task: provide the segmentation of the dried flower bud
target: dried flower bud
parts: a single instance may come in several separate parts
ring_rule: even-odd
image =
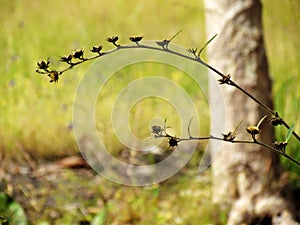
[[[118,39],[118,36],[111,36],[113,37],[108,37],[107,40],[108,42],[115,43],[117,40],[118,42],[119,37]]]
[[[83,59],[83,55],[84,51],[83,49],[78,49],[74,51],[72,55],[74,56],[72,57],[79,59]]]
[[[50,61],[49,60],[45,61],[43,60],[37,63],[38,69],[45,70],[47,70],[48,69],[50,65]]]
[[[50,79],[50,83],[55,82],[53,83],[57,83],[59,78],[59,72],[55,70],[51,71],[48,75],[49,76],[51,80]]]
[[[114,44],[117,48],[118,47],[121,46],[115,43],[118,41],[119,37],[117,36],[114,36],[107,38],[107,41]]]
[[[191,48],[186,50],[189,51],[187,52],[194,54],[195,55],[197,53],[198,49],[196,48]]]
[[[273,145],[276,149],[282,150],[281,151],[285,152],[285,149],[288,143],[286,142],[279,142],[275,141],[274,140]]]
[[[250,126],[247,128],[246,129],[246,130],[252,137],[255,142],[255,135],[259,134],[261,130],[260,131],[260,126],[265,119],[266,117],[267,119],[267,115],[263,116],[265,117],[262,117],[256,126]]]
[[[100,54],[101,51],[103,47],[102,45],[98,46],[93,46],[93,48],[89,51]]]
[[[250,127],[246,128],[246,130],[249,134],[254,135],[259,134],[259,130],[260,131],[258,127],[254,126],[248,126]]]
[[[230,74],[226,75],[225,75],[220,79],[218,79],[219,84],[223,84],[228,83],[230,82],[230,78],[231,78]]]
[[[178,146],[179,140],[178,138],[172,137],[170,138],[169,139],[169,145],[170,147],[174,147]]]
[[[234,132],[229,131],[229,132],[225,134],[221,134],[223,135],[223,140],[228,141],[233,141],[234,140],[236,136]]]
[[[69,64],[71,64],[71,61],[73,57],[71,53],[70,55],[62,56],[60,57],[60,61],[65,62]]]
[[[272,126],[276,126],[284,124],[283,123],[282,117],[281,119],[278,114],[279,113],[275,113],[274,117],[273,115],[272,118],[270,120]]]
[[[152,133],[157,134],[157,135],[161,134],[163,130],[160,126],[155,125],[151,127]]]
[[[132,36],[128,38],[130,39],[129,40],[133,42],[137,43],[142,40],[144,36]]]
[[[155,42],[158,43],[156,44],[160,46],[164,49],[167,49],[169,42],[169,40],[168,40],[164,39],[166,40],[160,41]]]

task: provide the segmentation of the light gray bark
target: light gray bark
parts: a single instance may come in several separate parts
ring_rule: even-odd
[[[258,218],[268,218],[275,224],[293,224],[292,215],[292,206],[279,194],[285,184],[281,181],[282,173],[278,155],[257,145],[227,144],[222,144],[221,150],[213,164],[213,189],[214,201],[224,205],[232,205],[228,221],[229,225],[242,224],[251,224]],[[261,14],[261,4],[259,0],[205,0],[207,38],[211,37],[217,33],[218,37],[208,47],[208,56],[209,64],[226,74],[230,73],[233,80],[266,104],[272,108],[272,83],[268,71],[268,65],[264,47]],[[223,85],[222,89],[225,108],[226,131],[232,130],[242,118],[243,122],[237,132],[237,139],[252,140],[245,130],[247,126],[256,124],[266,113],[252,100],[233,87]],[[266,120],[262,126],[262,132],[258,138],[263,142],[272,145],[274,133],[273,129]],[[217,104],[220,100],[220,96],[215,96],[216,82],[210,82],[210,103]],[[219,79],[212,71],[209,79]],[[211,151],[215,154],[214,150],[218,149],[214,142]],[[224,118],[219,116],[220,124]],[[214,108],[219,107],[215,104]]]

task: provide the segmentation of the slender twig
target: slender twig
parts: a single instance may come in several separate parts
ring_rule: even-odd
[[[176,138],[178,142],[178,143],[184,141],[190,141],[211,140],[209,139],[215,140],[233,143],[234,144],[254,144],[259,145],[268,149],[274,152],[275,153],[279,154],[293,162],[299,166],[300,166],[300,162],[290,156],[283,151],[281,151],[271,146],[256,140],[227,140],[221,137],[217,137],[212,135],[203,137],[195,137],[181,138],[177,138],[168,134],[161,134],[159,135],[155,135],[154,138]]]
[[[200,57],[196,58],[168,49],[150,46],[144,45],[137,45],[133,46],[129,45],[123,45],[98,55],[87,58],[84,59],[86,60],[79,61],[70,65],[70,66],[60,71],[58,71],[60,75],[78,65],[87,61],[89,61],[100,57],[106,55],[110,54],[114,52],[126,49],[146,49],[160,51],[165,51],[171,54],[173,54],[181,57],[190,60],[198,62],[204,66],[211,70],[223,78],[227,76],[222,73],[202,60]],[[227,84],[236,88],[246,95],[258,104],[267,112],[273,115],[278,115],[279,118],[281,118],[278,114],[252,95],[236,83],[230,79],[227,83]],[[296,140],[300,141],[300,137],[294,130],[293,135],[298,139]],[[291,127],[283,120],[283,125],[288,129]]]
[[[281,151],[273,147],[258,141],[254,142],[259,145],[264,146],[264,147],[269,149],[276,153],[281,155],[293,162],[297,164],[299,166],[300,166],[300,162],[296,160],[287,154],[283,151]]]
[[[275,115],[275,112],[263,103],[257,99],[252,95],[244,89],[242,88],[237,84],[231,80],[230,84],[228,84],[236,88],[242,92],[246,95],[253,100],[263,108],[264,110],[273,115]]]
[[[57,82],[59,76],[60,76],[67,71],[80,64],[115,52],[120,51],[127,49],[144,49],[167,52],[174,55],[193,61],[197,62],[209,69],[222,78],[223,79],[217,80],[222,84],[226,84],[236,88],[263,108],[266,112],[272,114],[278,121],[282,121],[277,125],[282,124],[288,129],[290,129],[290,125],[274,111],[240,86],[231,79],[230,75],[226,75],[219,71],[215,68],[208,64],[200,57],[202,52],[207,45],[216,37],[216,35],[211,38],[200,50],[197,55],[197,49],[191,49],[187,50],[194,55],[191,56],[177,52],[168,48],[169,43],[182,31],[179,31],[169,39],[165,39],[159,42],[156,42],[157,46],[155,47],[153,46],[143,45],[138,42],[143,38],[141,37],[131,38],[131,41],[135,42],[138,45],[123,45],[115,44],[119,37],[115,36],[106,40],[114,44],[115,48],[111,50],[104,52],[100,52],[103,46],[96,52],[97,54],[90,57],[83,57],[83,50],[79,58],[74,57],[80,61],[72,62],[73,55],[70,55],[72,60],[65,61],[69,66],[59,71],[49,69],[50,60],[39,62],[36,71],[41,74],[45,74],[51,78],[51,82]],[[189,138],[180,138],[174,137],[166,133],[165,128],[164,129],[165,134],[156,134],[155,138],[156,137],[160,137],[171,138],[174,142],[176,144],[181,141],[192,140],[199,140],[212,139],[234,143],[258,144],[267,148],[287,158],[300,166],[300,163],[296,160],[291,157],[284,152],[263,143],[259,142],[255,139],[248,141],[234,140],[234,137],[226,139],[225,137],[221,138],[212,136],[204,137],[193,137],[190,133],[190,121],[188,129]],[[299,135],[293,130],[293,134],[296,139],[300,141]]]

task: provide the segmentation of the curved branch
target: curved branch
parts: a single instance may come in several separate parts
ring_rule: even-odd
[[[166,39],[161,42],[156,42],[157,47],[145,45],[140,44],[139,42],[143,37],[136,37],[129,39],[137,44],[135,45],[119,45],[115,43],[119,38],[115,36],[109,39],[116,47],[114,49],[104,52],[100,52],[102,48],[102,45],[100,49],[95,47],[90,51],[97,54],[87,58],[83,57],[83,50],[78,52],[81,53],[80,57],[75,57],[78,61],[74,63],[70,61],[65,61],[69,66],[59,71],[49,69],[49,61],[44,61],[38,62],[36,72],[47,75],[52,79],[50,82],[57,81],[59,76],[60,76],[67,71],[80,64],[112,53],[126,49],[146,49],[165,52],[190,60],[197,62],[209,69],[222,78],[223,79],[217,80],[222,84],[226,84],[234,87],[250,98],[263,108],[267,112],[274,116],[280,123],[276,124],[278,125],[283,124],[288,130],[290,127],[290,125],[274,111],[267,106],[258,99],[248,92],[235,82],[231,80],[230,75],[226,75],[219,71],[215,68],[211,66],[201,59],[200,55],[203,50],[208,44],[216,35],[205,44],[200,50],[197,55],[197,49],[189,49],[188,52],[192,53],[193,57],[172,50],[164,45],[160,44],[167,41],[168,43],[182,31],[178,31],[171,39],[167,40]],[[267,148],[272,151],[281,155],[295,163],[300,166],[299,162],[288,155],[286,153],[275,148],[260,142],[254,139],[253,141],[248,141],[228,139],[211,136],[205,137],[192,137],[188,129],[189,134],[189,138],[177,138],[170,135],[166,133],[165,135],[160,134],[156,134],[156,138],[161,137],[172,138],[177,141],[198,140],[203,140],[212,139],[234,143],[258,144]],[[294,137],[300,142],[300,136],[294,131],[293,132]],[[50,75],[54,73],[58,75],[53,79]],[[71,58],[71,60],[73,56],[71,53]],[[96,52],[93,50],[98,50]]]

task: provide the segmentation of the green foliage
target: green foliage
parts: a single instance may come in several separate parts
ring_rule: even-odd
[[[266,0],[263,1],[264,7],[264,23],[265,39],[267,50],[270,72],[273,78],[273,90],[274,102],[276,111],[291,124],[295,123],[295,131],[299,132],[300,124],[300,92],[298,91],[300,83],[300,66],[299,62],[300,54],[299,48],[300,42],[298,31],[300,29],[299,16],[297,12],[300,6],[299,2],[294,0],[290,1],[288,0],[271,2]],[[286,149],[287,153],[291,155],[299,161],[300,159],[299,142],[294,138],[292,136]],[[295,174],[300,174],[300,170],[298,166],[292,164],[287,160],[281,157],[284,167],[293,173],[292,177],[295,177],[295,182],[300,178]],[[276,127],[276,140],[284,140],[286,137],[287,130],[282,127]]]
[[[25,214],[24,210],[20,204],[15,201],[9,196],[5,193],[1,192],[0,195],[0,224],[3,225],[27,225],[27,218]]]
[[[93,219],[91,223],[91,225],[101,225],[105,224],[107,213],[107,209],[106,207],[102,209],[101,209],[99,213],[97,214],[96,215]]]
[[[0,118],[1,151],[15,153],[16,149],[15,144],[19,143],[36,157],[52,158],[72,154],[78,151],[74,140],[72,128],[72,104],[77,85],[91,63],[87,63],[71,71],[55,85],[50,86],[46,78],[34,72],[37,59],[46,59],[50,56],[51,65],[61,67],[58,57],[79,48],[93,49],[93,45],[103,44],[103,49],[110,49],[111,45],[105,41],[105,38],[118,33],[122,34],[121,42],[129,42],[128,37],[134,34],[144,34],[149,39],[165,38],[166,34],[172,34],[184,27],[186,35],[177,37],[178,42],[183,44],[204,42],[205,36],[202,29],[195,30],[195,27],[202,27],[203,21],[203,13],[198,13],[201,6],[198,1],[175,4],[171,2],[165,2],[159,9],[156,5],[161,5],[161,1],[141,2],[136,2],[132,4],[122,1],[92,1],[87,4],[80,1],[66,1],[68,2],[46,0],[42,2],[22,1],[6,1],[2,5],[0,20],[0,45],[1,49],[0,56],[1,61],[0,70],[0,95],[5,97],[0,99],[0,108],[5,109]],[[118,82],[125,83],[131,79],[123,77]],[[136,76],[132,69],[128,74],[126,70],[121,73]],[[108,106],[110,101],[108,97],[103,104]],[[155,71],[155,66],[145,66],[144,69],[151,68]],[[110,137],[112,131],[101,134]],[[135,128],[142,130],[144,123]],[[112,148],[119,148],[119,144],[113,144]],[[104,107],[104,115],[110,112]],[[165,75],[171,71],[165,68]],[[153,15],[160,15],[153,20]],[[161,29],[153,29],[153,27],[161,27]],[[167,110],[161,113],[167,115]],[[166,8],[172,8],[172,12]],[[187,88],[189,83],[184,84]]]
[[[115,184],[101,177],[96,175],[91,170],[65,170],[53,171],[46,177],[48,178],[35,182],[38,187],[31,185],[30,180],[24,178],[24,174],[13,178],[21,184],[15,187],[16,191],[26,192],[28,194],[20,199],[22,204],[25,209],[28,216],[28,223],[41,225],[52,224],[73,224],[77,225],[82,224],[131,224],[142,225],[155,224],[159,225],[172,224],[188,224],[192,225],[205,224],[226,224],[226,213],[219,211],[218,207],[211,201],[212,194],[211,183],[211,171],[209,170],[204,173],[200,174],[196,170],[186,169],[170,179],[160,184],[156,184],[146,187],[133,187]]]
[[[172,13],[156,7],[155,0],[147,5],[147,13],[143,9],[143,3],[135,3],[134,13],[126,13],[132,10],[126,7],[120,0],[113,3],[119,7],[112,7],[111,3],[101,2],[101,7],[97,7],[100,1],[92,1],[88,7],[80,2],[65,3],[48,1],[42,3],[20,2],[6,2],[0,21],[2,26],[0,43],[2,50],[0,56],[3,63],[0,68],[1,76],[1,96],[9,96],[0,101],[0,107],[5,109],[5,113],[0,117],[0,134],[2,141],[2,150],[14,151],[16,142],[20,142],[24,147],[37,156],[50,157],[71,154],[77,151],[73,138],[71,119],[72,102],[76,86],[89,64],[73,70],[55,87],[51,87],[42,79],[34,78],[33,66],[36,59],[62,55],[69,51],[102,42],[113,33],[121,33],[128,36],[138,33],[146,35],[147,39],[165,38],[167,34],[171,34],[184,27],[184,34],[178,36],[176,40],[180,44],[188,46],[199,45],[205,42],[204,29],[197,29],[204,26],[201,5],[197,2],[182,3],[175,5],[171,2],[163,4],[165,8],[172,8]],[[298,35],[294,33],[299,25],[295,11],[298,3],[281,1],[282,7],[276,7],[266,1],[264,9],[264,25],[271,72],[275,79],[274,86],[275,106],[282,117],[298,120],[293,116],[299,114],[300,108],[298,104],[300,97],[298,92],[294,91],[299,83],[299,66],[296,61],[298,53],[295,46],[299,45]],[[151,22],[148,15],[157,14],[158,9],[163,11],[157,20]],[[293,154],[300,154],[292,140],[289,146]],[[126,18],[126,23],[120,26],[116,17]],[[72,13],[64,12],[64,4],[69,4],[68,8]],[[54,65],[58,65],[58,59],[50,58]],[[276,134],[282,137],[285,133],[284,129]],[[100,50],[109,46],[104,42]],[[164,29],[148,29],[151,27],[161,27]],[[170,21],[177,21],[177,27]],[[4,20],[8,15],[11,20]],[[295,121],[297,128],[300,121]],[[126,9],[120,12],[117,8]],[[283,8],[289,13],[284,13]],[[273,15],[277,15],[275,21]],[[57,99],[50,102],[49,99]],[[288,60],[289,66],[285,65]],[[101,27],[101,34],[98,33]],[[280,9],[280,13],[276,11]]]
[[[285,139],[285,142],[288,142],[290,138],[291,137],[295,127],[295,124],[293,124],[288,131]]]

